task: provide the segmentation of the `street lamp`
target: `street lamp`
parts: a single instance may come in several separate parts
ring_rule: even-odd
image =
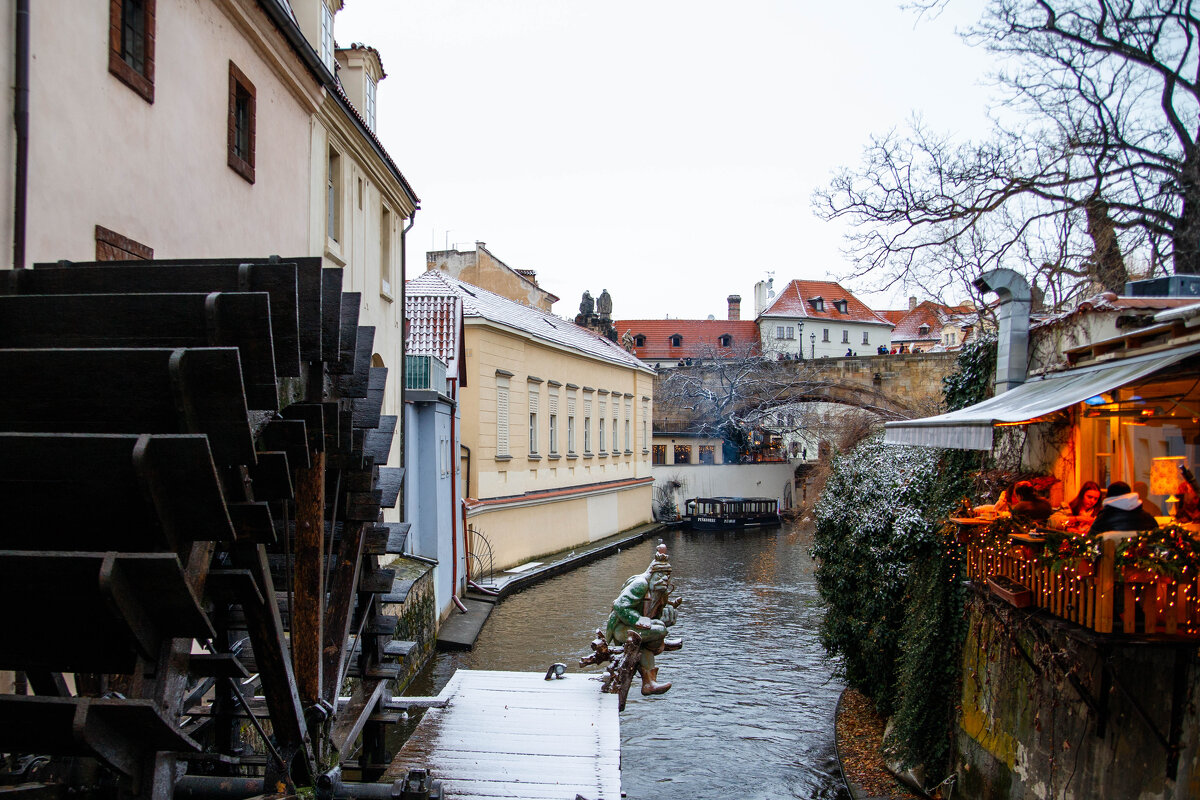
[[[815,332],[810,333],[811,351],[812,354],[811,357],[815,361],[815,340],[816,336]]]
[[[803,321],[798,322],[797,336],[799,343],[799,352],[798,354],[799,360],[803,360]]]

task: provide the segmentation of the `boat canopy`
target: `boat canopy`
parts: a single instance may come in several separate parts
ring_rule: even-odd
[[[886,423],[884,443],[915,445],[953,449],[991,450],[993,442],[993,425],[1027,424],[1100,394],[1144,378],[1200,352],[1200,343],[1172,350],[1123,359],[1119,361],[1087,366],[1033,378],[1020,386],[977,404],[941,415],[919,419]]]

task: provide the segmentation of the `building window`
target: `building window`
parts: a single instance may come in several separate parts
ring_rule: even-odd
[[[618,411],[615,399],[613,403],[612,432],[612,451],[614,455],[620,452],[618,430]]]
[[[657,444],[652,446],[652,465],[666,465],[666,445]]]
[[[366,76],[365,113],[364,115],[369,129],[374,132],[376,129],[376,100],[377,84],[369,75]]]
[[[776,339],[785,339],[785,327],[781,325],[776,327]]]
[[[625,406],[624,435],[625,449],[628,453],[632,451],[631,409],[631,400],[626,400]]]
[[[155,12],[156,0],[110,0],[109,55],[109,71],[150,103],[154,102]]]
[[[687,464],[691,463],[691,445],[677,445],[674,446],[674,456],[673,463],[678,464]]]
[[[530,455],[534,455],[538,453],[538,428],[539,396],[538,392],[533,386],[529,386],[528,396],[529,434],[528,447],[528,451]]]
[[[711,465],[715,463],[715,445],[700,445],[698,451],[698,463]]]
[[[810,301],[815,311],[820,312],[824,312],[824,301],[822,297],[819,296],[814,298]]]
[[[787,326],[786,331],[786,337],[789,341],[795,339],[795,330],[794,326]]]
[[[322,0],[321,5],[321,58],[327,68],[332,72],[334,71],[335,50],[333,28],[334,30],[334,16],[333,12],[326,3]]]
[[[731,347],[732,343],[732,338],[730,335],[726,334],[719,337],[718,342],[720,347],[727,348]]]
[[[680,347],[683,342],[683,338],[680,334],[676,334],[669,337],[670,347]]]
[[[834,305],[836,309],[839,313],[844,314],[848,313],[848,301],[843,299],[841,300],[835,300]]]
[[[869,334],[868,330],[862,333],[862,344],[865,345],[869,344],[869,339],[868,341]]]
[[[603,415],[603,410],[602,408],[598,421],[599,453],[602,454],[606,454],[606,434],[605,425],[606,421]]]
[[[829,333],[829,329],[824,327],[823,331],[822,342],[830,342]]]
[[[252,185],[255,181],[256,115],[256,98],[255,87],[236,65],[230,60],[229,66],[228,137],[228,165]]]
[[[576,426],[576,398],[575,393],[572,389],[568,394],[567,403],[567,412],[568,416],[567,425],[567,447],[569,455],[576,453],[576,438],[575,434]]]
[[[844,329],[843,332],[842,343],[849,343],[850,339],[849,338],[849,331]]]
[[[384,206],[381,209],[380,238],[380,261],[381,291],[390,298],[392,294],[392,249],[391,244],[392,224],[392,215],[388,207]]]
[[[649,419],[648,402],[643,399],[641,409],[642,433],[642,450],[645,451],[650,441],[648,430]]]
[[[340,230],[341,218],[340,207],[341,185],[341,164],[340,155],[331,147],[328,152],[327,165],[327,187],[326,196],[327,238],[335,242],[340,242]]]
[[[96,246],[96,261],[147,260],[152,259],[154,253],[153,249],[117,233],[97,224],[94,231]]]
[[[592,451],[592,446],[591,435],[592,427],[591,423],[592,417],[592,400],[585,398],[584,403],[584,453],[590,455]]]
[[[644,335],[639,334],[634,337],[635,342],[635,346],[641,347],[645,346],[646,338]]]
[[[557,430],[558,408],[558,391],[555,387],[548,392],[548,420],[549,428],[548,451],[552,456],[558,453],[558,439]]]
[[[509,386],[507,378],[497,378],[497,387],[496,420],[497,444],[497,457],[506,457],[510,456],[509,415]]]

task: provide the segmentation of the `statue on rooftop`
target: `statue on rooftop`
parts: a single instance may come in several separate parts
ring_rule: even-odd
[[[596,639],[590,644],[594,653],[579,660],[581,666],[610,662],[602,679],[602,692],[619,694],[619,709],[624,710],[626,698],[635,674],[641,674],[643,696],[663,694],[671,688],[671,682],[657,682],[658,668],[655,663],[655,655],[682,648],[682,639],[667,638],[668,628],[676,624],[681,598],[671,598],[671,569],[665,544],[660,540],[651,563],[644,573],[630,577],[613,604],[605,629],[596,631]]]
[[[585,290],[579,307],[580,315],[586,318],[591,316],[594,312],[594,303],[589,291]]]
[[[623,335],[621,341],[623,348],[632,353],[634,346],[634,339],[630,329],[627,329]]]
[[[612,302],[611,297],[605,288],[602,292],[596,304],[596,312],[601,319],[610,319],[612,311]]]

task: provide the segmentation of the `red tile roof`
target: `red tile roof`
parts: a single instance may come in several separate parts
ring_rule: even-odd
[[[885,317],[869,308],[851,293],[835,281],[817,281],[791,280],[761,316],[806,319],[816,319],[886,325],[890,327],[892,323]],[[834,301],[845,300],[846,313],[839,312]],[[822,310],[818,311],[812,301],[819,297],[824,301]]]
[[[427,295],[408,293],[405,299],[405,311],[408,333],[405,345],[405,353],[413,355],[432,355],[446,363],[448,375],[465,377],[465,365],[461,363],[460,356],[463,345],[462,336],[462,303],[457,297],[450,295]]]
[[[891,337],[892,342],[940,342],[942,338],[942,329],[951,316],[970,313],[974,310],[967,306],[948,306],[931,301],[923,301],[914,309],[906,313],[893,330]],[[920,329],[923,324],[929,327],[923,334]]]
[[[760,354],[758,325],[753,321],[657,319],[614,320],[619,339],[628,330],[637,339],[638,335],[646,337],[642,346],[635,345],[633,352],[644,361],[676,361],[682,358],[733,358]],[[677,334],[683,338],[680,347],[671,347],[670,337]],[[732,339],[729,347],[721,347],[719,338],[728,334]]]
[[[884,310],[876,311],[876,313],[886,319],[894,325],[898,323],[905,316],[910,313],[910,309],[897,309],[893,310]]]

